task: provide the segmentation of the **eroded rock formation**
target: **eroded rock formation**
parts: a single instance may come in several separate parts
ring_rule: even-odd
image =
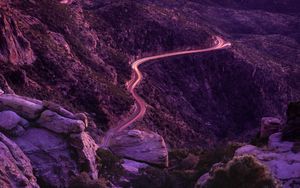
[[[38,186],[36,178],[33,173],[33,169],[31,163],[29,159],[23,152],[16,143],[15,143],[4,135],[5,134],[0,133],[0,159],[1,157],[0,164],[0,183],[1,187],[21,187],[32,188],[36,188],[40,187]]]
[[[292,142],[282,141],[281,140],[282,133],[276,133],[270,136],[268,145],[267,149],[259,148],[251,145],[247,145],[240,148],[236,151],[236,156],[247,155],[251,155],[255,156],[255,157],[269,168],[273,175],[283,183],[283,187],[288,187],[292,188],[300,185],[300,152],[294,152],[292,149],[294,144],[296,144]]]
[[[0,11],[0,37],[1,41],[0,50],[0,61],[8,62],[16,65],[31,64],[35,61],[36,58],[32,49],[31,46],[30,42],[24,37],[22,32],[20,30],[16,21],[12,19],[12,14],[16,14],[16,12],[4,12]],[[3,6],[7,6],[7,3],[6,5]]]
[[[294,120],[300,117],[297,110],[298,108],[297,103],[293,103],[289,105],[288,113],[288,117],[287,124],[284,130],[294,130],[289,132],[290,134],[288,138],[293,138],[289,141],[283,140],[283,134],[285,133],[279,132],[267,136],[271,133],[279,129],[282,125],[282,121],[277,118],[271,117],[266,117],[262,118],[261,123],[261,133],[260,133],[262,140],[266,137],[268,138],[268,144],[263,147],[259,147],[252,145],[246,145],[239,148],[235,151],[235,156],[240,156],[249,155],[253,156],[257,159],[268,168],[274,177],[279,180],[284,188],[292,188],[300,186],[300,152],[298,148],[299,143],[293,139],[297,137],[295,129],[298,125]],[[196,187],[204,187],[208,180],[212,178],[210,173],[206,173],[199,178],[196,184]],[[225,165],[222,163],[217,163],[211,168],[210,172],[219,166]]]
[[[18,186],[37,187],[36,178],[41,186],[63,187],[67,187],[71,178],[77,175],[82,171],[88,172],[93,180],[98,178],[98,171],[96,161],[96,151],[98,147],[94,141],[85,130],[87,122],[86,116],[73,114],[61,107],[56,109],[63,113],[59,113],[49,110],[52,109],[49,105],[43,105],[42,101],[16,95],[2,94],[0,97],[0,129],[8,138],[1,133],[0,138],[2,145],[0,157],[5,160],[0,169],[4,175],[1,180],[10,187]],[[5,171],[8,167],[12,172]],[[60,115],[65,113],[68,117]],[[9,164],[6,168],[5,164]],[[6,173],[12,173],[11,175]],[[32,172],[33,168],[34,174]]]

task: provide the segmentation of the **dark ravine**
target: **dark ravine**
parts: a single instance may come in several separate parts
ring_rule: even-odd
[[[135,105],[134,110],[131,115],[121,122],[115,127],[111,128],[106,134],[102,141],[103,148],[109,147],[109,143],[112,136],[116,133],[120,132],[125,129],[126,129],[138,120],[142,119],[146,112],[147,105],[143,99],[135,92],[135,90],[143,80],[143,76],[140,70],[139,71],[139,66],[147,62],[156,60],[161,59],[179,56],[189,55],[197,53],[203,53],[217,50],[224,49],[231,46],[231,43],[224,41],[220,36],[215,36],[215,45],[209,48],[205,49],[201,49],[182,51],[168,53],[164,53],[160,55],[152,56],[139,59],[131,63],[131,66],[133,70],[132,76],[130,80],[126,82],[127,89],[132,95],[135,100]]]

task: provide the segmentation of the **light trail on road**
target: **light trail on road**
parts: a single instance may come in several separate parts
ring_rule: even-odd
[[[156,60],[169,57],[185,55],[197,53],[200,53],[212,51],[223,49],[231,46],[231,43],[225,41],[220,37],[216,36],[215,39],[215,46],[208,48],[204,49],[190,50],[174,52],[142,58],[135,61],[131,64],[133,71],[131,78],[127,83],[127,88],[128,90],[132,95],[135,100],[135,107],[134,111],[125,121],[121,123],[117,126],[112,128],[107,132],[102,141],[101,147],[106,148],[110,147],[109,146],[109,142],[112,137],[115,133],[119,132],[127,128],[132,124],[143,117],[145,115],[146,111],[146,107],[147,105],[145,101],[137,94],[135,90],[139,85],[143,79],[143,76],[140,70],[139,71],[139,66],[144,63],[149,61]]]

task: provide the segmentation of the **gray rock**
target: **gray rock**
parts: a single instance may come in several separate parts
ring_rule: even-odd
[[[30,160],[33,168],[36,172],[36,176],[40,178],[43,182],[47,182],[48,186],[53,187],[67,187],[71,177],[79,174],[78,168],[76,162],[72,156],[76,155],[68,143],[67,139],[55,133],[48,131],[44,129],[36,128],[32,128],[27,130],[25,134],[15,139],[14,140],[19,147],[20,147]]]
[[[281,120],[277,118],[273,117],[263,117],[261,120],[261,124],[260,137],[263,138],[267,138],[271,135],[277,132],[282,128],[283,124]]]
[[[284,185],[283,188],[296,188],[300,187],[300,177],[299,179],[295,179],[287,181]]]
[[[138,162],[131,160],[125,159],[121,165],[125,171],[131,175],[141,175],[140,170],[145,169],[148,167],[149,167],[149,165],[144,163]]]
[[[76,119],[75,115],[71,112],[65,109],[59,105],[50,101],[48,101],[44,100],[43,103],[44,106],[49,110],[55,112],[60,115],[64,117],[72,119]]]
[[[129,131],[123,131],[114,136],[111,140],[109,148],[117,155],[126,158],[155,165],[166,167],[168,166],[168,151],[165,143],[163,138],[159,135],[153,132],[147,132],[136,130],[131,130]]]
[[[83,121],[79,120],[71,119],[64,117],[60,115],[55,112],[48,110],[47,110],[42,113],[40,118],[38,119],[37,124],[42,127],[46,128],[54,132],[59,133],[64,133],[68,134],[73,133],[78,133],[82,132],[85,128],[85,125]]]
[[[79,134],[74,134],[70,135],[70,143],[71,145],[77,152],[79,159],[78,164],[79,162],[80,166],[84,166],[88,168],[84,170],[88,170],[90,175],[93,179],[97,179],[98,177],[98,171],[96,159],[96,152],[99,147],[98,146],[95,142],[86,132],[83,132]]]
[[[14,112],[12,111],[3,111],[1,112],[0,113],[0,129],[3,130],[9,131],[17,127],[18,126],[25,126],[25,128],[28,124],[28,122],[24,119],[22,118]]]
[[[1,187],[20,187],[33,188],[37,188],[39,187],[37,183],[37,181],[33,173],[32,167],[30,161],[27,157],[17,145],[12,141],[6,137],[1,133],[0,134],[0,159],[1,157],[0,164],[0,183]]]
[[[3,94],[1,95],[0,96],[0,111],[7,110],[13,111],[15,112],[26,119],[35,119],[39,117],[44,108],[41,102],[41,101],[36,100],[34,99],[30,99],[26,97],[22,97],[17,95],[7,94]]]
[[[278,152],[287,152],[291,151],[292,148],[294,144],[295,143],[287,141],[283,141],[281,140],[282,136],[282,133],[276,133],[274,134],[269,137],[268,144],[268,148],[274,150]]]
[[[275,177],[283,182],[283,186],[293,188],[289,184],[300,179],[300,152],[296,153],[291,151],[293,143],[289,142],[284,142],[280,141],[281,133],[277,133],[270,136],[269,141],[269,147],[266,149],[259,148],[251,145],[247,145],[240,148],[235,152],[235,156],[248,155],[252,155],[256,157],[260,161],[267,166]]]
[[[65,109],[59,105],[55,103],[48,101],[43,101],[43,105],[48,109],[51,111],[55,112],[60,115],[62,116],[70,119],[81,120],[84,122],[86,127],[88,126],[88,117],[83,113],[78,113],[74,114],[71,112]]]
[[[195,188],[200,188],[205,186],[203,185],[206,185],[208,181],[211,177],[210,177],[209,173],[206,173],[202,175],[197,181],[195,185]]]

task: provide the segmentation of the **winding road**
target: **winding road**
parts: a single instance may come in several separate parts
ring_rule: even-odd
[[[139,85],[141,82],[143,78],[143,76],[140,70],[139,71],[139,66],[144,63],[149,61],[175,56],[185,55],[212,51],[226,48],[231,46],[231,43],[224,41],[221,37],[215,36],[215,45],[212,47],[204,49],[192,50],[183,51],[168,53],[163,54],[154,56],[147,57],[134,61],[131,66],[133,70],[133,75],[132,73],[131,79],[126,84],[128,90],[132,95],[136,102],[135,103],[135,107],[134,111],[126,120],[115,127],[111,128],[106,134],[103,139],[101,147],[104,148],[108,148],[110,139],[114,136],[114,134],[123,130],[130,126],[133,123],[138,120],[142,118],[146,112],[146,107],[147,105],[143,99],[137,94],[135,90]]]

